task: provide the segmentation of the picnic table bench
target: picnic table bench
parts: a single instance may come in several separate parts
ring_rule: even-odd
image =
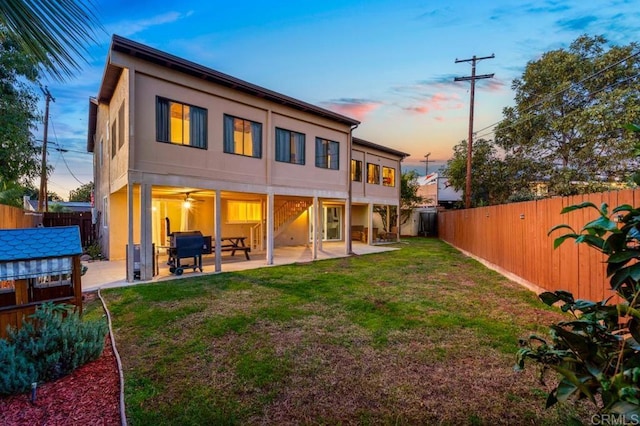
[[[231,252],[231,255],[234,256],[236,251],[243,251],[247,260],[250,260],[249,252],[251,251],[251,248],[245,245],[245,241],[247,237],[222,237],[221,240],[221,252]],[[212,247],[212,252],[215,252],[215,247]]]

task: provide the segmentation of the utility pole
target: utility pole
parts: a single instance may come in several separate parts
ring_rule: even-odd
[[[56,102],[55,100],[49,91],[47,87],[44,88],[40,87],[45,96],[45,105],[44,128],[41,170],[41,178],[38,201],[38,212],[48,211],[47,170],[46,162],[48,129],[49,111],[49,105],[50,101]]]
[[[428,174],[428,169],[429,157],[431,154],[432,153],[428,153],[424,155],[425,159],[426,160],[422,160],[419,162],[424,162],[425,164],[425,178]]]
[[[465,77],[458,77],[454,78],[454,81],[471,81],[470,102],[470,110],[468,136],[467,159],[465,195],[465,208],[470,208],[471,204],[471,174],[472,152],[473,127],[474,111],[474,103],[475,81],[481,79],[492,78],[495,73],[476,76],[476,63],[481,60],[495,58],[495,54],[479,58],[474,55],[472,58],[460,60],[456,59],[454,63],[467,62],[472,62],[472,75]]]

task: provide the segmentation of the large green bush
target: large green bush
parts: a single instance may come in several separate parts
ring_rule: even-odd
[[[0,339],[0,395],[16,394],[28,391],[33,383],[41,383],[54,380],[70,373],[80,366],[99,357],[103,351],[105,338],[108,328],[106,321],[83,321],[71,305],[58,305],[48,302],[39,306],[29,321],[25,321],[19,330],[9,329],[8,339]]]
[[[610,212],[606,203],[599,207],[589,202],[580,204],[563,208],[562,213],[585,209],[594,209],[599,215],[577,232],[567,225],[557,225],[549,233],[562,229],[569,231],[555,239],[554,246],[558,246],[567,240],[585,244],[605,255],[610,286],[619,298],[613,304],[611,299],[598,302],[576,299],[567,291],[544,292],[540,296],[541,300],[548,305],[560,304],[562,311],[572,314],[572,318],[550,326],[551,342],[539,336],[532,336],[522,341],[517,357],[517,369],[523,368],[528,358],[542,365],[543,372],[551,370],[559,373],[560,381],[547,398],[547,408],[555,403],[587,398],[592,402],[598,411],[591,420],[600,424],[615,422],[619,424],[640,424],[640,208],[622,204]],[[633,176],[634,183],[640,187],[640,172]],[[631,124],[628,129],[640,133],[640,127]],[[635,150],[640,155],[640,143]]]

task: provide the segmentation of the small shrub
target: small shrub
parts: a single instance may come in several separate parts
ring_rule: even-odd
[[[21,330],[9,329],[8,339],[0,339],[0,396],[29,391],[32,383],[51,381],[70,373],[82,365],[98,358],[103,351],[105,338],[108,329],[105,321],[82,321],[78,313],[70,305],[58,305],[48,302],[38,307],[29,322],[24,321]]]
[[[92,260],[101,259],[102,257],[101,249],[100,245],[98,241],[96,241],[91,244],[84,249],[86,253]]]

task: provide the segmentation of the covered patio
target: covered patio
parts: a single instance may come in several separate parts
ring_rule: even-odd
[[[203,256],[203,272],[186,269],[184,275],[178,277],[169,271],[166,254],[158,253],[157,258],[158,273],[152,280],[146,281],[136,280],[130,283],[126,279],[126,260],[104,261],[97,261],[85,263],[88,269],[82,280],[82,292],[94,291],[103,288],[109,288],[153,282],[207,275],[215,273],[215,256]],[[242,253],[237,253],[234,257],[224,253],[220,260],[224,266],[224,272],[232,272],[272,266],[309,262],[313,261],[313,249],[310,245],[292,246],[275,247],[274,265],[267,265],[265,251],[251,251],[251,260],[246,260]],[[317,260],[345,257],[344,242],[324,242],[318,253]],[[385,252],[399,249],[396,247],[380,245],[375,246],[354,242],[352,246],[353,255],[362,255]]]

